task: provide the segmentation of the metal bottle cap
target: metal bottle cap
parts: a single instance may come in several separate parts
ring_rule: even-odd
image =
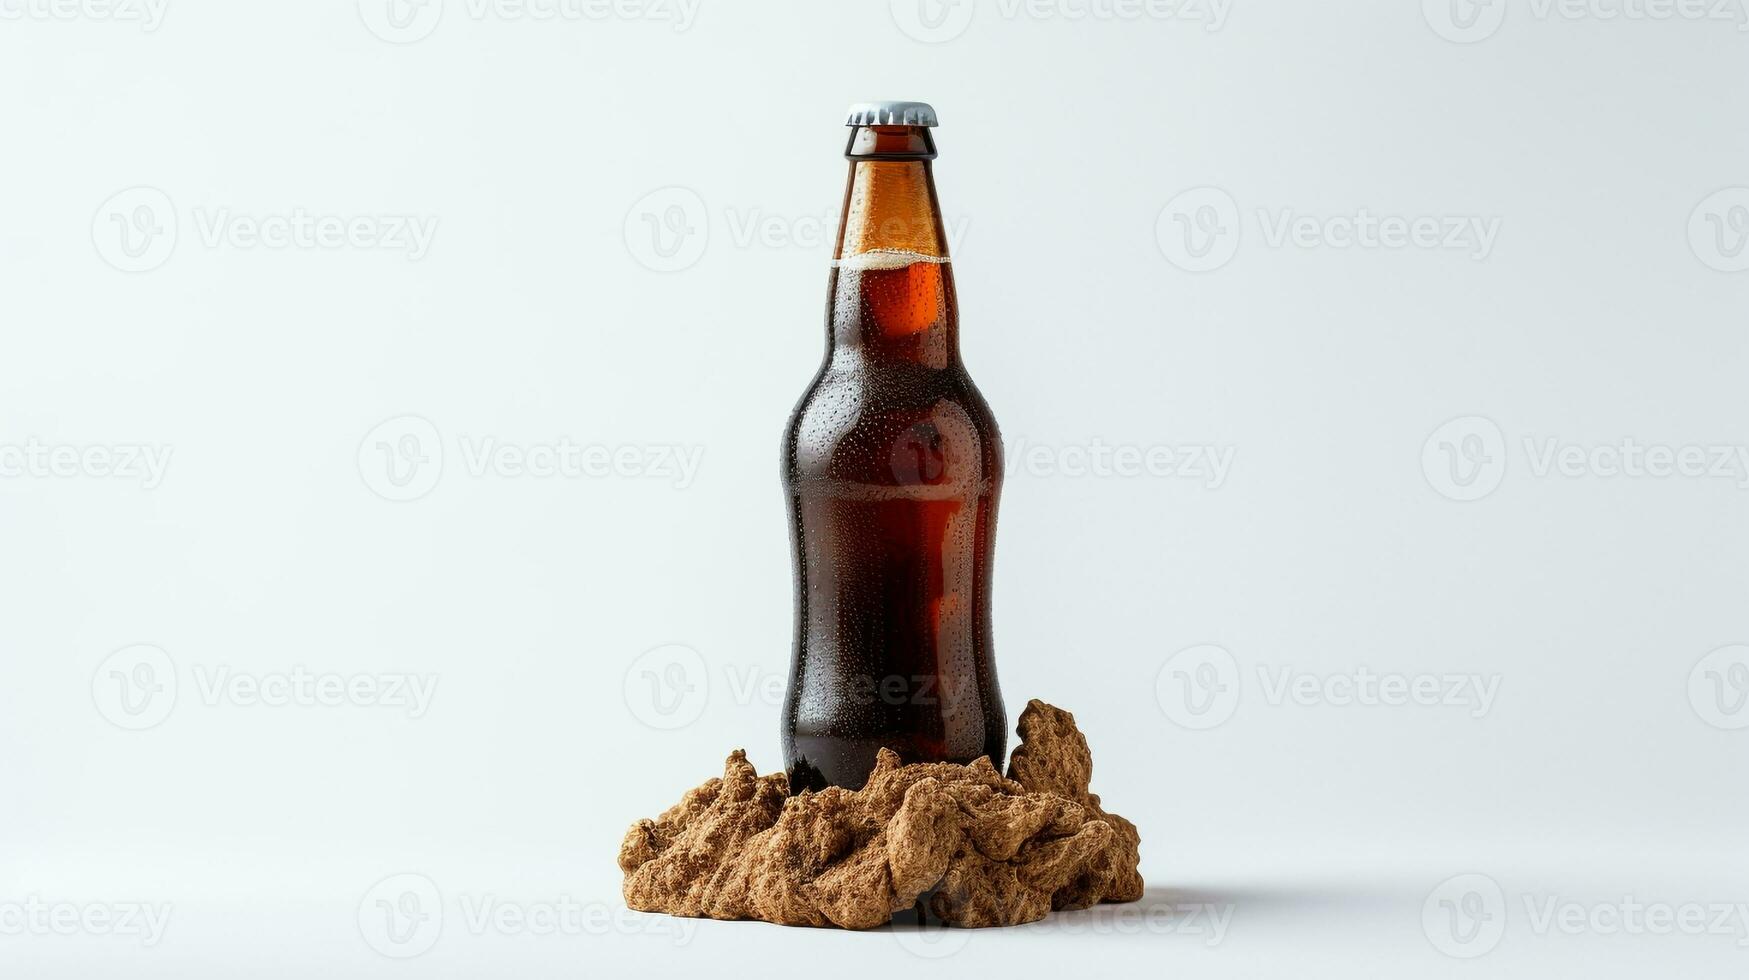
[[[849,106],[845,126],[895,125],[902,126],[935,127],[938,123],[935,111],[928,103],[909,101],[880,101],[857,103]]]

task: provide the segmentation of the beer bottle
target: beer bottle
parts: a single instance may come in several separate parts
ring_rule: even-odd
[[[895,750],[904,761],[1002,762],[1007,727],[993,660],[991,629],[992,555],[1004,456],[996,421],[961,362],[953,278],[933,176],[935,110],[920,102],[880,102],[850,107],[849,174],[830,278],[826,346],[822,365],[790,416],[783,443],[783,480],[788,500],[794,563],[795,631],[792,669],[781,723],[791,790],[862,786],[882,746]]]

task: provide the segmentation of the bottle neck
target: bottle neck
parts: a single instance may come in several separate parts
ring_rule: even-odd
[[[867,361],[945,368],[958,361],[957,310],[946,240],[931,169],[935,148],[927,128],[899,126],[854,127],[846,153],[850,171],[833,263],[829,342],[834,353],[852,353]]]

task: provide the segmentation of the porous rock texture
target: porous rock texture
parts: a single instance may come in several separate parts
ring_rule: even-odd
[[[759,776],[740,749],[728,756],[723,775],[693,789],[655,820],[642,819],[630,828],[619,850],[626,902],[632,909],[688,916],[862,929],[884,925],[897,912],[922,903],[940,921],[958,926],[997,926],[1036,921],[1052,911],[1140,899],[1139,836],[1132,822],[1103,810],[1097,796],[1088,793],[1092,764],[1088,748],[1070,713],[1033,699],[1018,720],[1021,744],[1013,751],[1007,779],[984,757],[968,765],[937,763],[901,765],[896,754],[883,749],[864,789],[830,788],[789,797],[783,772]]]

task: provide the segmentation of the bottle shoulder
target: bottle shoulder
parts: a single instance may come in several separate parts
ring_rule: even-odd
[[[817,477],[892,485],[929,483],[944,479],[986,482],[1000,479],[1003,458],[1000,431],[990,407],[963,368],[898,370],[836,369],[830,363],[823,368],[793,410],[784,438],[785,476],[790,479]]]

